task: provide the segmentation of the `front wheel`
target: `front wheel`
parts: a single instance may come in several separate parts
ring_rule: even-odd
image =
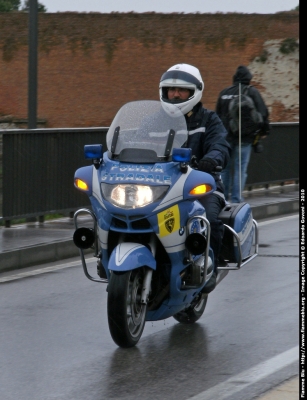
[[[207,303],[208,295],[209,294],[204,294],[200,293],[190,306],[186,309],[174,315],[174,319],[181,323],[188,324],[190,324],[196,322],[202,315],[205,309]]]
[[[126,348],[135,346],[141,337],[145,324],[146,318],[147,305],[141,303],[141,297],[145,273],[145,268],[139,268],[131,271],[123,272],[112,272],[110,278],[108,286],[108,294],[107,307],[109,330],[114,341],[118,346]]]

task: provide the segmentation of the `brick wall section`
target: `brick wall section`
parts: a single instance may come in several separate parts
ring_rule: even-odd
[[[77,127],[108,126],[120,106],[128,101],[140,99],[158,99],[158,82],[163,72],[175,63],[184,62],[192,64],[199,68],[205,83],[204,105],[214,110],[217,97],[221,89],[230,84],[236,67],[241,64],[247,65],[263,52],[263,43],[268,40],[292,38],[299,39],[299,14],[295,12],[273,14],[198,14],[114,13],[110,14],[90,13],[53,13],[39,14],[38,93],[38,118],[47,119],[47,127]],[[12,115],[17,118],[27,118],[28,68],[28,13],[0,13],[0,115]],[[278,105],[270,117],[272,122],[293,121],[293,114]]]

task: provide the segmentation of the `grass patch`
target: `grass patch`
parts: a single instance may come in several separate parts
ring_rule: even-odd
[[[39,217],[30,217],[28,218],[11,219],[10,221],[10,225],[18,225],[22,224],[38,222],[39,221]],[[44,217],[44,221],[50,221],[66,217],[68,216],[63,214],[53,213],[55,214],[47,214],[42,217]],[[0,226],[3,227],[5,226],[5,221],[2,217],[0,220]]]

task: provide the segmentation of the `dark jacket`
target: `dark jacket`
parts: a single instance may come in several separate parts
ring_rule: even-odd
[[[230,101],[234,96],[239,94],[239,83],[241,83],[241,93],[243,93],[244,88],[249,85],[252,78],[252,75],[246,66],[239,66],[236,71],[235,75],[233,77],[233,85],[226,88],[221,91],[218,97],[216,108],[216,112],[221,119],[224,125],[228,132],[227,140],[232,143],[234,142],[238,142],[238,137],[232,134],[229,128],[229,115],[228,110]],[[268,135],[270,130],[269,121],[269,112],[259,91],[253,86],[249,86],[248,94],[253,100],[257,111],[261,113],[263,120],[263,124],[260,131],[260,136],[264,136]],[[244,140],[242,137],[242,143]]]
[[[206,156],[217,161],[218,165],[224,169],[227,164],[230,157],[230,146],[226,139],[227,132],[220,119],[214,111],[206,110],[200,101],[193,109],[193,110],[186,115],[187,126],[189,133],[187,147],[192,149],[192,155],[196,156],[198,161]],[[218,190],[223,192],[223,186],[220,181],[220,174],[218,173],[212,174],[216,181]]]

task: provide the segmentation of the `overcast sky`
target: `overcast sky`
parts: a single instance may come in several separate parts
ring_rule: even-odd
[[[47,12],[59,12],[69,11],[84,12],[99,12],[103,13],[118,12],[128,12],[132,11],[140,13],[151,11],[162,13],[180,12],[189,13],[199,12],[202,13],[213,13],[220,12],[225,13],[229,12],[250,13],[255,13],[268,14],[283,11],[288,11],[293,9],[299,4],[299,0],[207,0],[117,0],[38,0],[38,2],[43,4],[47,8]]]

